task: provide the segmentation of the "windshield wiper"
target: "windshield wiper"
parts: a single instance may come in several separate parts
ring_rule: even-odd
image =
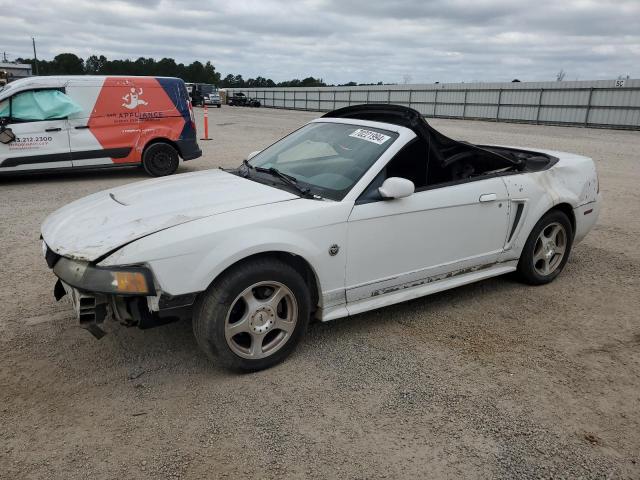
[[[255,169],[255,167],[249,163],[247,159],[244,159],[241,165],[245,167],[245,170],[242,175],[243,177],[248,178],[249,176],[249,172],[251,169]]]
[[[308,187],[303,187],[297,183],[297,179],[293,176],[284,173],[277,169],[273,167],[267,168],[260,167],[256,167],[251,165],[247,162],[246,164],[249,168],[262,173],[268,173],[279,178],[289,185],[293,187],[303,195],[306,197],[315,199],[320,198],[313,194]]]

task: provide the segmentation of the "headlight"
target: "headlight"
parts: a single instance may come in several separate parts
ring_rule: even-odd
[[[92,292],[122,295],[142,295],[146,296],[155,295],[155,291],[150,271],[143,267],[97,267],[84,262],[77,261],[62,257],[55,265],[54,272],[61,280],[75,288]]]

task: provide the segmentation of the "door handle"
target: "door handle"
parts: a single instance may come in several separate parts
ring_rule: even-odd
[[[49,128],[45,129],[45,132],[57,132],[62,130],[63,129],[59,127],[57,128]]]
[[[496,200],[497,198],[497,194],[493,193],[488,193],[486,194],[482,194],[479,198],[479,202],[491,202]]]
[[[74,128],[78,130],[83,129],[88,129],[91,127],[88,125],[85,125],[81,126],[77,126]]]

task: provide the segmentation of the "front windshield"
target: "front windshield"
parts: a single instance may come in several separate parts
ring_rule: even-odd
[[[362,176],[397,138],[397,133],[377,128],[326,122],[328,123],[311,123],[296,131],[261,152],[250,160],[250,164],[255,167],[274,168],[292,177],[302,186],[307,187],[315,194],[335,200],[341,200]]]

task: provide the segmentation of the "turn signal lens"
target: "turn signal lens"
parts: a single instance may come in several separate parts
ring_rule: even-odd
[[[145,275],[140,272],[131,272],[123,271],[121,272],[112,272],[113,280],[112,284],[116,291],[122,293],[142,293],[140,294],[148,293],[149,291]]]
[[[135,295],[151,296],[156,295],[151,271],[142,266],[128,266],[113,268],[98,267],[85,262],[60,257],[53,267],[54,273],[63,281],[69,285],[83,291],[108,294]]]

